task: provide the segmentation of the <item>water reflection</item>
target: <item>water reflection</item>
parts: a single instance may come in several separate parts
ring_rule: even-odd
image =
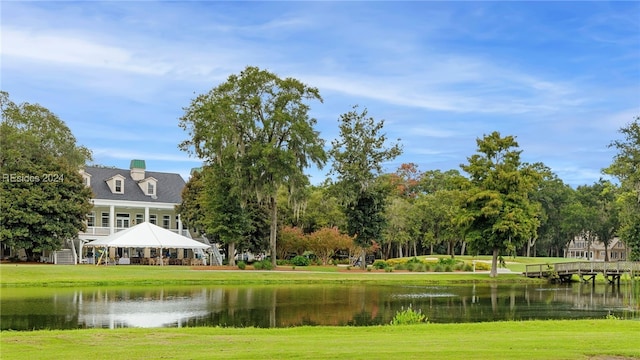
[[[311,286],[203,287],[140,288],[126,289],[44,289],[40,290],[4,289],[0,297],[2,330],[60,329],[79,328],[223,326],[246,327],[287,327],[305,325],[346,325],[357,326],[389,323],[396,312],[410,306],[423,312],[431,322],[467,322],[509,320],[543,319],[602,318],[609,314],[624,318],[640,319],[640,313],[638,284],[624,283],[620,286],[583,284],[541,285],[391,286],[354,285],[344,286],[318,285]]]

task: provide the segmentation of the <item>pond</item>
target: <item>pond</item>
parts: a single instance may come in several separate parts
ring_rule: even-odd
[[[397,312],[410,306],[426,315],[430,323],[452,323],[509,320],[603,318],[610,314],[620,318],[640,320],[639,292],[637,283],[623,283],[619,286],[604,284],[519,285],[504,284],[494,285],[416,286],[336,285],[223,286],[155,287],[121,288],[79,288],[41,289],[3,288],[0,296],[1,330],[144,327],[149,328],[172,327],[221,326],[244,327],[287,327],[309,325],[365,326],[389,323]]]

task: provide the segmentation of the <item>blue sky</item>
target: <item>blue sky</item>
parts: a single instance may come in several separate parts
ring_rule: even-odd
[[[455,169],[476,151],[476,139],[493,131],[516,136],[525,162],[543,162],[571,186],[595,183],[616,152],[606,146],[621,135],[617,131],[640,113],[640,2],[144,2],[1,2],[1,89],[9,92],[14,102],[37,102],[53,111],[70,126],[79,143],[93,149],[96,164],[128,168],[130,159],[145,159],[148,170],[176,172],[188,178],[189,170],[202,164],[176,147],[188,135],[178,127],[178,119],[192,98],[213,88],[248,65],[257,66],[285,77],[294,77],[320,90],[324,103],[311,103],[311,114],[328,145],[338,134],[338,118],[355,104],[367,108],[371,117],[385,120],[385,130],[390,139],[400,138],[405,153],[384,168],[391,173],[403,162],[415,162],[421,171]],[[309,170],[314,184],[322,181],[330,166]]]

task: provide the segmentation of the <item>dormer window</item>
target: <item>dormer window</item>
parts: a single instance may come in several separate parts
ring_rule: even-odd
[[[144,193],[145,195],[150,196],[155,199],[155,198],[157,191],[157,181],[154,177],[149,177],[139,181],[138,180],[138,184],[140,188]]]
[[[107,184],[109,187],[112,193],[117,194],[124,194],[124,180],[125,180],[124,176],[118,174],[106,180]]]

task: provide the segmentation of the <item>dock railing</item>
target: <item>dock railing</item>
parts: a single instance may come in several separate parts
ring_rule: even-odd
[[[607,275],[629,273],[633,276],[640,276],[640,262],[625,261],[605,262],[600,262],[590,261],[588,262],[573,262],[550,264],[543,264],[527,265],[525,271],[524,275],[528,277],[547,277],[552,274],[556,274],[560,276],[578,274],[588,275],[600,273]]]

